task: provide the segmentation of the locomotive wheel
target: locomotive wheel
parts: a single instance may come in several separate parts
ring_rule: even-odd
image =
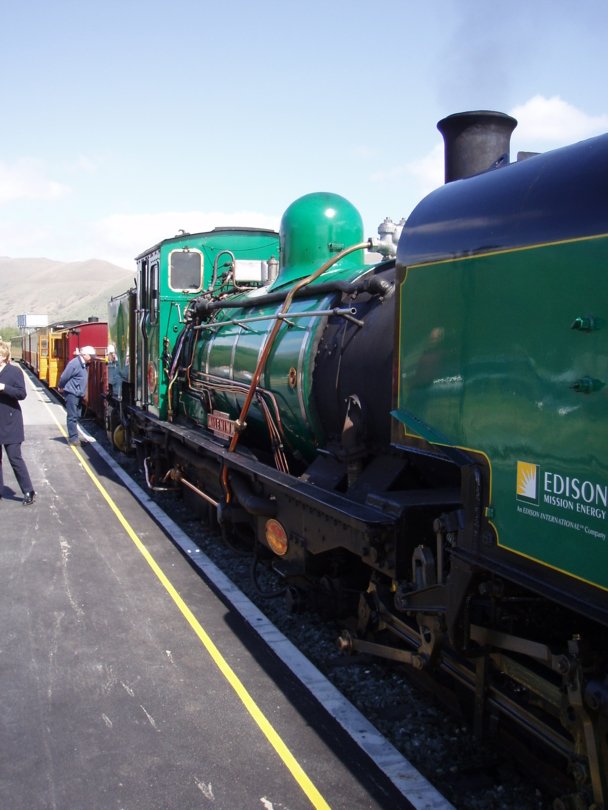
[[[128,449],[127,435],[126,431],[123,425],[119,424],[114,430],[112,434],[112,441],[115,447],[120,451],[126,454]]]

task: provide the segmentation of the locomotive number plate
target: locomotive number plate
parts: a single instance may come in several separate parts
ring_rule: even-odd
[[[215,435],[227,438],[233,436],[235,432],[235,422],[229,418],[229,414],[224,412],[214,411],[209,413],[207,419],[207,426]]]

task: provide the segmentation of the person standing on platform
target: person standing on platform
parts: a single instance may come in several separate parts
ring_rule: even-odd
[[[86,396],[88,388],[88,366],[96,351],[90,346],[83,346],[76,355],[66,366],[60,377],[58,387],[60,392],[64,394],[67,414],[67,421],[68,443],[72,445],[78,444],[78,422],[81,400]]]
[[[23,495],[23,505],[30,505],[34,502],[35,496],[30,476],[21,452],[21,445],[24,440],[24,432],[23,419],[19,401],[25,399],[27,395],[23,373],[20,368],[10,363],[10,345],[0,340],[0,500],[3,494],[2,453],[3,446]]]

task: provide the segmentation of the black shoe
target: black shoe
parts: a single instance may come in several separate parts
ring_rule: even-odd
[[[23,505],[30,505],[34,503],[35,497],[35,493],[34,491],[30,491],[25,493],[24,492]]]
[[[77,446],[79,443],[78,439],[68,439],[68,445],[73,446]]]

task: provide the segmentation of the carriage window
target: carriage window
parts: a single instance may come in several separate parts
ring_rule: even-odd
[[[151,297],[150,306],[150,320],[151,324],[155,324],[158,318],[159,302],[159,263],[157,261],[152,264],[150,271],[150,293]]]
[[[169,286],[171,290],[195,292],[202,288],[202,269],[203,265],[202,256],[199,251],[187,251],[177,250],[170,253],[169,266]]]
[[[139,271],[139,280],[138,291],[139,297],[138,304],[138,308],[145,309],[148,303],[146,299],[148,286],[148,259],[143,259],[140,264]]]

